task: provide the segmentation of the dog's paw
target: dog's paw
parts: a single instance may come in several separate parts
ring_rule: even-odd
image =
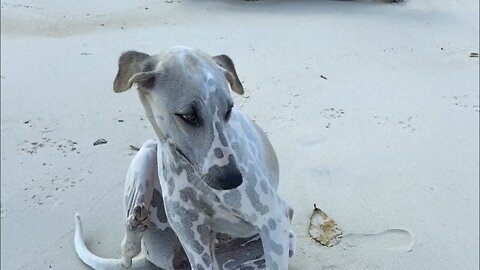
[[[132,264],[132,260],[133,259],[129,258],[122,257],[121,262],[121,266],[126,269],[127,269],[131,268]]]
[[[150,224],[150,222],[148,210],[143,203],[135,206],[131,212],[127,219],[127,230],[134,231],[145,231],[148,227]]]

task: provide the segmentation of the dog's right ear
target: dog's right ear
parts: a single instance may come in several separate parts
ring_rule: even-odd
[[[153,71],[154,67],[148,60],[151,57],[147,54],[135,51],[128,51],[121,54],[119,59],[118,66],[118,71],[114,81],[114,85],[113,86],[114,92],[119,93],[126,91],[132,87],[133,83],[137,83],[141,85],[146,87],[153,86],[155,74]]]

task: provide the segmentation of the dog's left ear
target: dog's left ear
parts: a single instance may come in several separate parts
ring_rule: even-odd
[[[233,91],[240,95],[241,95],[245,92],[236,72],[233,62],[229,56],[225,55],[222,55],[224,54],[212,57],[215,62],[221,67],[225,70],[225,74],[226,78],[230,85]]]

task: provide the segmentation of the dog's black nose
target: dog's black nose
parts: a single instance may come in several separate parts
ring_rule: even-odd
[[[220,167],[216,165],[212,166],[209,170],[208,174],[203,178],[206,183],[211,187],[218,190],[228,190],[236,188],[242,184],[243,178],[241,173],[237,166],[235,159],[231,155],[229,158],[229,163],[225,166]]]
[[[218,179],[218,183],[221,189],[224,190],[228,190],[236,188],[242,184],[243,180],[242,175],[238,169],[228,171],[225,175]]]

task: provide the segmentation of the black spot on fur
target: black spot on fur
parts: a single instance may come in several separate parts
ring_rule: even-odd
[[[216,122],[215,125],[215,127],[217,131],[219,138],[220,141],[223,146],[227,147],[228,145],[228,143],[224,134],[223,133],[223,128],[219,122]]]
[[[224,156],[223,151],[219,148],[215,148],[214,151],[215,156],[219,159],[223,158]]]

